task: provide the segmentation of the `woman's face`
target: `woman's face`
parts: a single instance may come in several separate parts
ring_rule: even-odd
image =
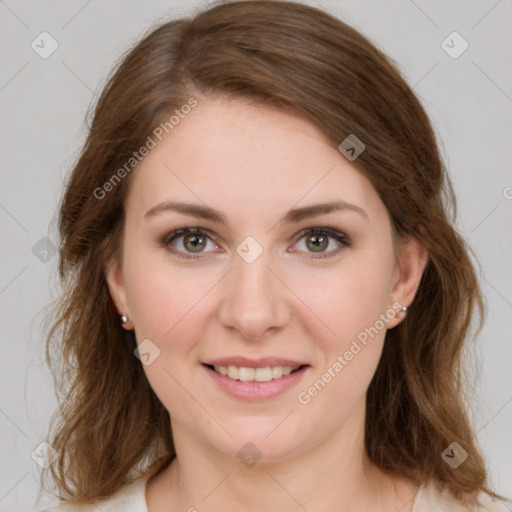
[[[109,288],[120,312],[126,312],[135,331],[145,372],[153,389],[170,414],[175,436],[185,436],[228,456],[281,461],[318,445],[350,428],[360,436],[364,418],[365,395],[380,358],[386,332],[405,318],[399,307],[411,303],[424,266],[424,258],[413,241],[405,245],[398,257],[394,250],[390,220],[386,209],[370,182],[305,119],[227,99],[201,99],[197,107],[151,150],[135,171],[125,205],[126,217],[121,263],[112,262],[107,269]],[[172,233],[185,228],[201,233]],[[337,203],[339,208],[317,207]]]

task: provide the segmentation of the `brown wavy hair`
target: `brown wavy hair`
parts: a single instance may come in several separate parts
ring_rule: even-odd
[[[64,288],[48,331],[46,358],[54,374],[60,404],[50,423],[48,440],[60,457],[49,468],[60,498],[71,503],[88,503],[110,496],[142,474],[155,474],[166,468],[175,457],[169,414],[153,392],[133,351],[136,346],[134,333],[123,330],[108,290],[104,270],[107,259],[118,256],[124,221],[124,202],[133,172],[117,182],[101,199],[97,193],[146,141],[154,129],[193,97],[199,102],[217,96],[238,98],[299,115],[319,128],[336,148],[349,134],[355,134],[367,148],[352,164],[369,179],[387,207],[396,235],[416,237],[427,250],[428,260],[420,286],[406,319],[387,334],[381,359],[367,393],[365,444],[370,459],[383,470],[421,482],[434,481],[439,490],[447,488],[458,500],[482,491],[499,498],[488,486],[486,468],[468,417],[465,344],[477,312],[481,328],[484,306],[468,247],[454,228],[455,198],[428,116],[392,60],[355,29],[322,10],[296,2],[266,0],[220,2],[197,11],[191,17],[168,21],[151,30],[123,57],[110,76],[94,108],[88,136],[67,183],[60,206],[58,222],[60,245],[59,275]],[[440,455],[454,441],[466,450],[470,456],[454,471]]]

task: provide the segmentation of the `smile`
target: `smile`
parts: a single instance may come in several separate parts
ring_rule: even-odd
[[[203,363],[202,366],[220,391],[232,397],[245,400],[254,401],[264,400],[279,396],[299,384],[303,377],[312,370],[311,365],[287,366],[267,366],[255,367],[228,365],[207,364]]]
[[[231,366],[217,366],[213,366],[215,372],[223,376],[226,376],[231,379],[246,382],[268,382],[272,380],[279,379],[292,373],[301,368],[301,366],[292,367],[290,366],[274,366],[260,367],[256,368],[230,365]]]

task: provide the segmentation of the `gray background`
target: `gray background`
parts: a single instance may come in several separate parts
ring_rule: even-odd
[[[44,236],[55,242],[54,215],[65,177],[85,136],[84,116],[117,57],[153,22],[189,13],[199,3],[187,1],[40,1],[0,0],[0,114],[2,134],[0,152],[1,185],[0,194],[0,220],[2,232],[0,277],[1,336],[0,411],[0,511],[28,510],[34,506],[38,496],[40,467],[31,458],[32,451],[45,439],[48,422],[56,404],[51,376],[44,363],[41,327],[45,307],[57,296],[56,257],[44,252],[49,242],[39,242]],[[486,325],[474,347],[480,364],[477,395],[473,401],[475,430],[489,466],[492,486],[498,491],[512,497],[512,390],[511,353],[512,279],[509,265],[512,260],[512,81],[511,50],[512,0],[450,1],[320,1],[312,4],[328,9],[367,35],[396,61],[423,103],[435,125],[455,185],[459,204],[458,226],[474,250],[480,264],[482,284],[489,310]],[[447,54],[440,43],[455,30],[469,43],[469,48],[456,59]],[[30,46],[46,30],[59,43],[56,51],[44,60]],[[460,41],[447,39],[452,53],[461,49]],[[49,497],[41,496],[40,506],[53,502]]]

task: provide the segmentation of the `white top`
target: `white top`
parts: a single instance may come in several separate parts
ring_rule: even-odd
[[[49,509],[40,510],[36,512],[98,512],[99,509],[103,512],[148,512],[145,496],[146,483],[150,475],[147,475],[139,478],[118,492],[108,499],[89,505],[69,505],[64,502]],[[479,495],[482,508],[469,509],[450,498],[446,493],[439,493],[432,484],[423,484],[419,489],[414,499],[412,512],[505,512],[509,509],[499,501],[492,498],[483,492]]]

